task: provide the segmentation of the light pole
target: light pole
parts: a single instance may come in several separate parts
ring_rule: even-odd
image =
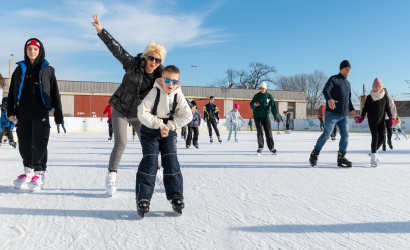
[[[195,65],[191,65],[191,67],[195,67],[197,71],[197,97],[199,97],[199,91],[198,76],[198,67]]]

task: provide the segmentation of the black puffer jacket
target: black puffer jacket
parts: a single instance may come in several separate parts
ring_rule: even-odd
[[[109,102],[114,108],[126,117],[137,117],[137,108],[145,96],[141,95],[140,90],[144,75],[146,62],[141,53],[134,57],[129,54],[104,28],[98,35],[117,60],[119,60],[126,72],[123,78],[122,82],[110,99]],[[162,63],[154,72],[154,78],[150,85],[151,89],[157,78],[161,77],[163,70]]]

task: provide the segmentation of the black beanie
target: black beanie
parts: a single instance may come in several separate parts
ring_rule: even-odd
[[[197,106],[197,105],[195,100],[192,100],[191,103],[192,105]]]
[[[350,67],[351,69],[351,66],[348,60],[343,60],[340,64],[340,70],[346,67]]]

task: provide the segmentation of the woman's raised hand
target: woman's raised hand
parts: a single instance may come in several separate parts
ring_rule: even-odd
[[[97,14],[93,15],[92,15],[94,19],[95,22],[90,23],[95,27],[97,32],[100,33],[102,32],[102,28],[98,18]]]

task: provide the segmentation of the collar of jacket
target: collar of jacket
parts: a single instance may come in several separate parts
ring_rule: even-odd
[[[344,75],[340,73],[339,72],[338,77],[345,79],[346,79],[348,78],[344,76]]]

